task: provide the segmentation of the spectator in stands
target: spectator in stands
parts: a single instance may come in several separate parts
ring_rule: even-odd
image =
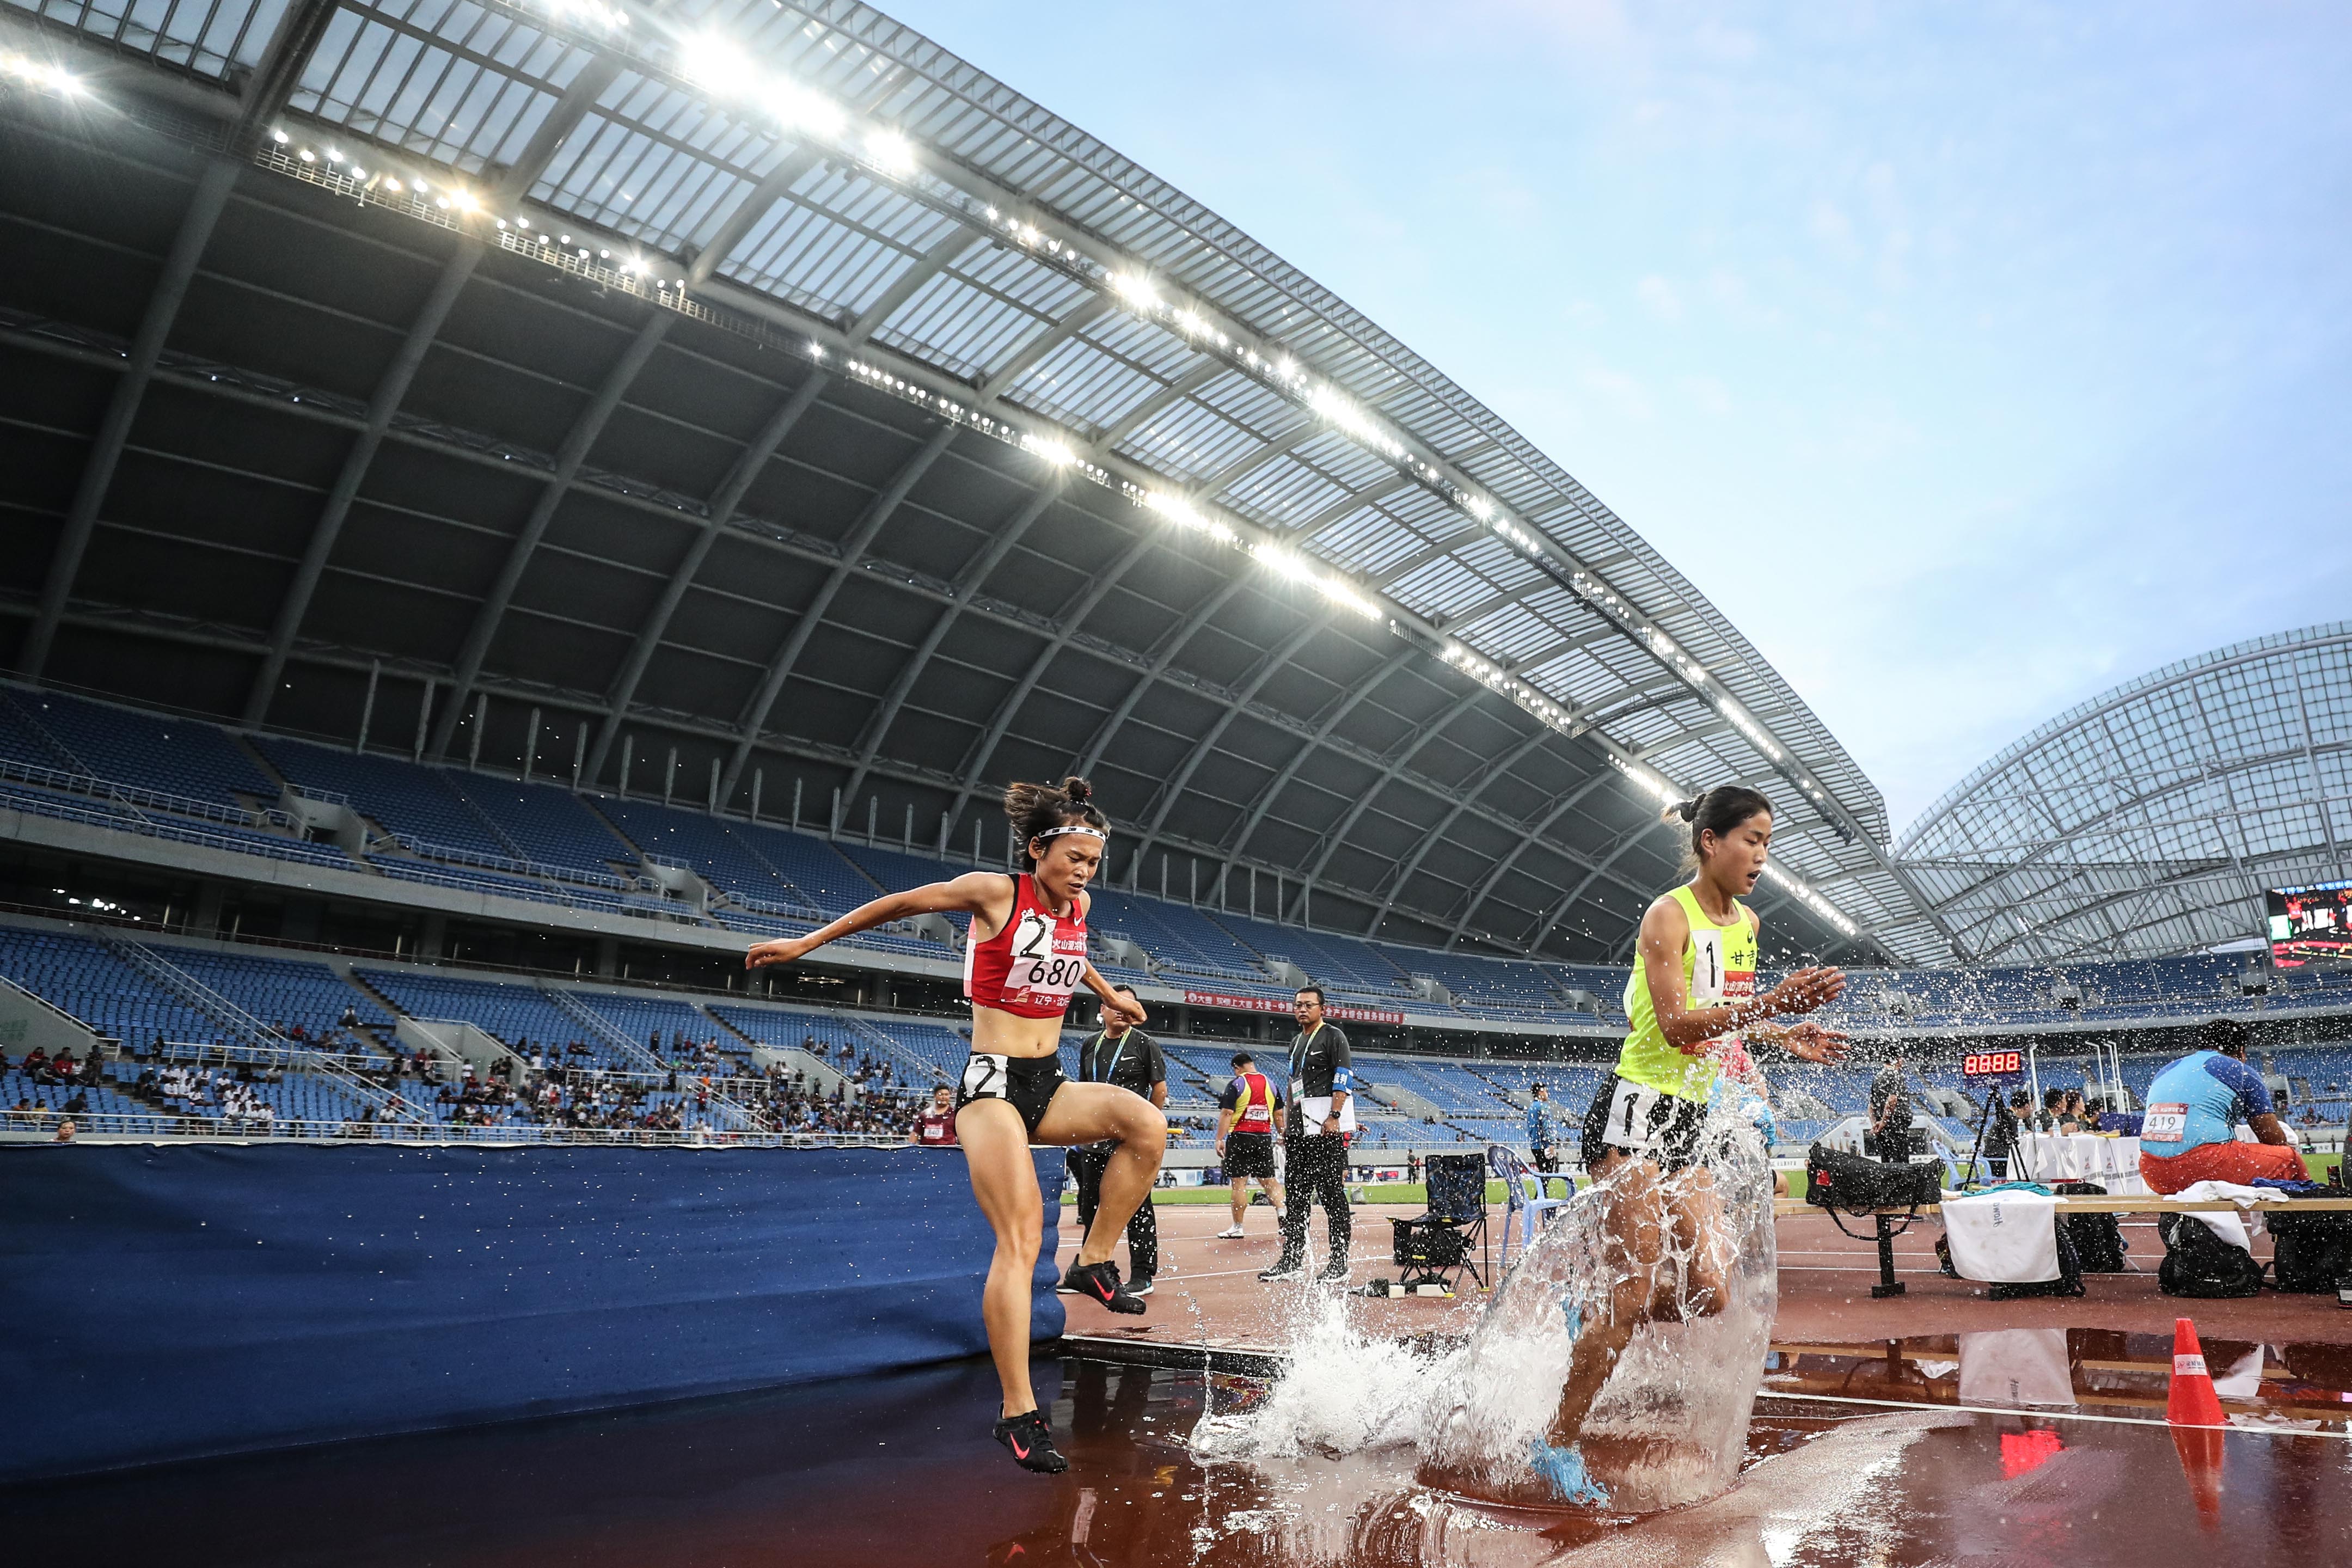
[[[69,1118],[61,1122],[55,1136],[55,1142],[60,1143],[69,1143],[75,1141],[78,1131],[77,1123]]]
[[[1258,1277],[1269,1281],[1299,1278],[1305,1270],[1307,1231],[1315,1202],[1321,1201],[1326,1210],[1328,1258],[1318,1278],[1328,1282],[1348,1278],[1352,1218],[1346,1187],[1348,1134],[1356,1119],[1349,1102],[1353,1085],[1350,1046],[1343,1032],[1325,1022],[1325,997],[1319,986],[1308,985],[1295,992],[1294,1015],[1300,1027],[1289,1047],[1289,1108],[1284,1145],[1288,1190],[1281,1221],[1282,1250],[1275,1264]]]
[[[2259,1178],[2305,1181],[2309,1173],[2275,1112],[2269,1089],[2244,1059],[2250,1037],[2246,1026],[2227,1018],[2210,1020],[2200,1031],[2206,1047],[2168,1066],[2149,1085],[2141,1139],[2141,1173],[2152,1192],[2169,1195],[2205,1179],[2246,1184]],[[2242,1119],[2250,1126],[2257,1142],[2239,1142],[2233,1126]]]
[[[1870,1093],[1870,1120],[1864,1147],[1880,1160],[1895,1163],[1909,1163],[1914,1151],[1914,1115],[1906,1083],[1907,1059],[1898,1054],[1873,1079]]]

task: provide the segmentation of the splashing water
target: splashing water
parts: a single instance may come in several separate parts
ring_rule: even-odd
[[[1204,1460],[1415,1451],[1424,1479],[1451,1489],[1508,1501],[1557,1505],[1549,1485],[1531,1470],[1528,1457],[1559,1407],[1577,1335],[1610,1328],[1631,1301],[1632,1336],[1581,1427],[1578,1444],[1612,1512],[1643,1512],[1686,1504],[1725,1491],[1737,1478],[1777,1304],[1771,1173],[1763,1139],[1732,1101],[1709,1111],[1696,1165],[1653,1184],[1637,1165],[1578,1195],[1516,1262],[1463,1347],[1433,1358],[1354,1328],[1342,1298],[1317,1295],[1293,1325],[1288,1373],[1254,1411],[1202,1419],[1192,1447]],[[1668,1207],[1698,1214],[1696,1226],[1651,1226],[1641,1247],[1631,1245],[1652,1193]]]

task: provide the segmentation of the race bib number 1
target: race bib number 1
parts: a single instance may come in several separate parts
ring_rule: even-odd
[[[2185,1103],[2170,1102],[2151,1104],[2146,1116],[2140,1136],[2143,1142],[2180,1143],[2185,1137],[2187,1107]]]

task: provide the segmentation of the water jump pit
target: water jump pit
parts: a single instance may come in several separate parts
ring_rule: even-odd
[[[630,1410],[149,1468],[0,1492],[19,1560],[112,1563],[686,1565],[804,1564],[1297,1565],[1887,1565],[1891,1568],[2162,1568],[2174,1563],[2334,1563],[2352,1559],[2352,1314],[2314,1297],[2179,1304],[2137,1275],[2100,1280],[2090,1299],[1995,1303],[1935,1274],[1921,1237],[1901,1265],[1920,1288],[1906,1300],[1872,1301],[1869,1249],[1846,1244],[1843,1264],[1808,1220],[1780,1220],[1778,1310],[1756,1357],[1753,1401],[1719,1490],[1659,1511],[1514,1506],[1448,1486],[1399,1426],[1398,1389],[1441,1386],[1488,1315],[1486,1297],[1381,1299],[1255,1279],[1275,1252],[1267,1215],[1255,1210],[1244,1240],[1219,1240],[1223,1209],[1161,1209],[1168,1261],[1146,1320],[1092,1318],[1073,1300],[1069,1335],[1037,1356],[1038,1384],[1072,1468],[1055,1478],[1017,1471],[985,1434],[996,1383],[980,1361]],[[2230,1426],[2180,1440],[2165,1421],[2173,1317],[2193,1310]],[[1619,1481],[1644,1458],[1618,1451],[1596,1420],[1593,1471]],[[1365,1258],[1356,1281],[1394,1266]],[[1267,1442],[1267,1416],[1296,1416]],[[1386,1230],[1368,1211],[1358,1235]]]
[[[977,1362],[634,1411],[198,1463],[21,1489],[5,1498],[16,1560],[93,1564],[615,1564],[715,1568],[787,1563],[1059,1565],[1339,1565],[1493,1568],[1541,1564],[2065,1568],[2344,1562],[2352,1547],[2352,1448],[2342,1435],[2352,1348],[2206,1346],[2217,1371],[2262,1356],[2263,1424],[2218,1434],[2219,1463],[2192,1476],[2161,1420],[2162,1375],[2140,1345],[2073,1338],[2074,1408],[2006,1411],[1844,1401],[1956,1396],[1963,1347],[1938,1340],[1874,1346],[1778,1347],[1730,1490],[1705,1502],[1643,1517],[1496,1508],[1421,1483],[1411,1452],[1204,1461],[1192,1440],[1204,1413],[1242,1411],[1269,1397],[1266,1375],[1042,1356],[1036,1371],[1073,1468],[1053,1479],[1014,1471],[984,1435],[993,1375]]]

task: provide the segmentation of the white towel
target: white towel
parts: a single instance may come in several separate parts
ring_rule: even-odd
[[[2242,1184],[2219,1181],[2207,1181],[2195,1184],[2169,1196],[2182,1201],[2229,1201],[2240,1206],[2237,1215],[2226,1211],[2192,1214],[2185,1216],[2204,1223],[2220,1239],[2251,1253],[2252,1237],[2263,1233],[2262,1216],[2248,1210],[2251,1205],[2276,1197],[2274,1193]]]
[[[2054,1234],[2055,1197],[2010,1191],[1946,1200],[1941,1208],[1953,1266],[1962,1278],[1983,1282],[2038,1282],[2056,1279],[2061,1276]]]
[[[2072,1384],[2065,1330],[2034,1329],[1964,1333],[1958,1336],[1960,1359],[1958,1398],[1962,1405],[2074,1405],[2076,1402]],[[2050,1235],[2050,1218],[2043,1218],[2044,1236]]]

